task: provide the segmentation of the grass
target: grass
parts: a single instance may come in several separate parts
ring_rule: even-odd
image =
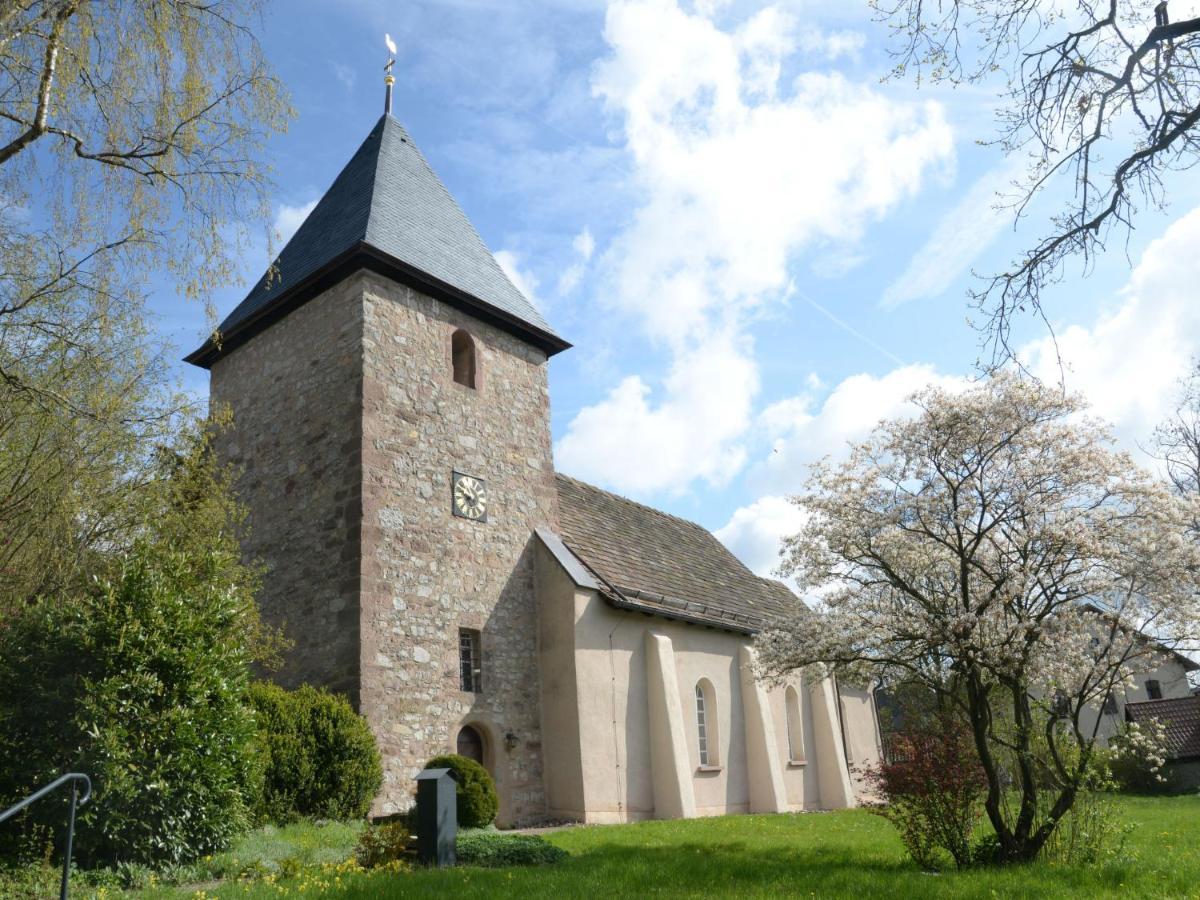
[[[1085,868],[1040,863],[1017,868],[988,868],[934,875],[921,872],[907,860],[889,824],[863,811],[773,816],[743,816],[568,829],[547,835],[550,841],[571,853],[571,859],[554,866],[490,870],[472,868],[404,873],[357,873],[311,870],[295,878],[247,883],[230,880],[181,888],[154,888],[131,895],[148,900],[173,900],[195,896],[267,898],[316,895],[343,898],[442,897],[600,898],[651,895],[659,896],[818,897],[1043,898],[1076,897],[1200,898],[1200,797],[1118,799],[1124,817],[1133,826],[1122,850],[1105,863]],[[250,834],[234,849],[207,862],[212,871],[231,875],[261,859],[277,865],[290,857],[319,865],[349,856],[356,836],[356,827],[301,825]]]

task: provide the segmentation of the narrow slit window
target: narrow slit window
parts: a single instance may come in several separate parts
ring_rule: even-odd
[[[466,331],[460,329],[453,333],[451,343],[453,374],[454,381],[472,389],[476,389],[476,354],[474,341]]]
[[[703,687],[697,683],[696,690],[697,718],[697,725],[699,756],[700,766],[710,766],[710,761],[708,745],[708,734],[706,716],[706,705]]]
[[[711,682],[707,679],[700,679],[695,688],[697,743],[699,766],[706,769],[716,769],[720,767],[720,741],[715,691]]]
[[[481,635],[478,630],[470,629],[460,629],[459,636],[460,687],[464,692],[480,693],[482,689]]]
[[[789,685],[785,693],[785,704],[789,759],[789,762],[797,763],[805,760],[800,700],[799,693],[795,687]]]

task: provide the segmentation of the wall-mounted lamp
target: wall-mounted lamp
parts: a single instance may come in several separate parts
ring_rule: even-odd
[[[506,733],[504,740],[506,749],[511,752],[511,751],[515,750],[518,744],[518,738],[514,732],[510,731]]]

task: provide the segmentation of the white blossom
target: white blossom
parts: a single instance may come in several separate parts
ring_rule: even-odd
[[[1008,714],[1031,722],[1029,708],[1063,720],[1070,727],[1050,729],[1049,742],[1062,732],[1072,735],[1085,758],[1097,734],[1080,713],[1138,674],[1161,666],[1165,649],[1195,638],[1200,620],[1200,549],[1187,530],[1198,514],[1197,501],[1177,496],[1115,447],[1108,427],[1087,415],[1082,400],[1018,375],[1001,373],[959,394],[931,388],[912,397],[919,415],[884,422],[839,465],[823,462],[814,467],[806,492],[794,498],[807,524],[784,542],[781,572],[820,600],[818,615],[796,617],[760,637],[760,658],[766,673],[778,676],[798,668],[913,681],[954,696],[977,728],[982,755],[989,752],[994,697],[1013,698]],[[1076,774],[1060,763],[1064,785]]]

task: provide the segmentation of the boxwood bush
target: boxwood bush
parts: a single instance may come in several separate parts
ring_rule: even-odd
[[[113,571],[76,597],[47,599],[17,610],[0,626],[0,807],[5,807],[70,770],[89,774],[94,784],[93,800],[80,808],[74,854],[83,865],[177,863],[219,850],[248,823],[246,798],[257,794],[253,717],[244,700],[257,615],[250,590],[224,575],[237,565],[237,546],[188,552],[142,543],[120,559]],[[10,855],[43,851],[49,836],[61,834],[66,811],[62,794],[37,804],[0,829]]]
[[[497,831],[480,830],[461,833],[455,843],[458,864],[486,867],[498,867],[547,864],[558,862],[568,857],[568,852],[535,835],[509,833]]]
[[[456,792],[458,824],[460,828],[483,828],[494,820],[498,811],[498,799],[493,778],[482,765],[466,757],[454,753],[431,758],[425,765],[424,769],[439,768],[448,768],[452,770],[457,782]]]
[[[355,819],[365,817],[382,782],[381,762],[375,740],[365,719],[356,713],[345,698],[305,685],[292,692],[270,683],[255,683],[248,692],[257,716],[259,743],[266,767],[261,797],[256,810],[259,819],[283,824],[302,818]]]

